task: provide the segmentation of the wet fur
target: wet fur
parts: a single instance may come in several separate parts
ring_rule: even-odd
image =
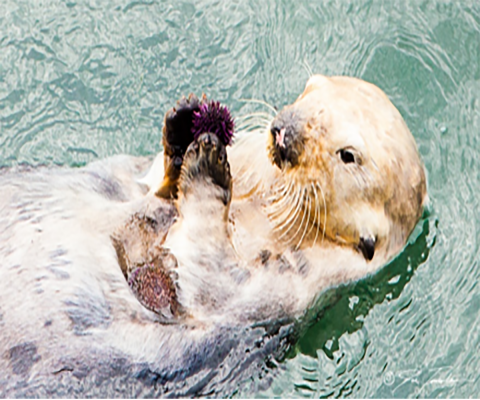
[[[303,179],[280,172],[268,156],[269,135],[253,131],[240,136],[228,156],[232,167],[233,185],[211,171],[201,171],[193,164],[182,174],[171,174],[162,154],[155,161],[125,157],[115,157],[75,170],[59,168],[31,170],[16,168],[1,173],[0,224],[6,228],[0,234],[1,275],[0,286],[0,345],[1,395],[6,396],[117,396],[164,395],[183,396],[230,393],[223,385],[228,376],[234,376],[234,382],[251,376],[257,362],[280,350],[288,343],[294,321],[303,314],[325,288],[361,278],[376,270],[402,247],[419,211],[415,209],[404,232],[400,229],[391,246],[382,244],[371,261],[347,241],[339,243],[331,228],[327,222],[332,214],[325,204],[335,204],[324,186],[320,189]],[[126,278],[138,264],[160,254],[174,255],[175,261],[166,266],[176,287],[176,297],[183,310],[170,316],[152,312],[141,304],[128,285]],[[165,172],[170,188],[166,197],[157,196]],[[172,201],[172,181],[179,190],[177,201]],[[281,197],[291,191],[301,202]],[[398,213],[398,224],[405,224],[402,212],[409,213],[408,209]],[[308,162],[299,155],[295,166]],[[387,202],[386,209],[395,209],[397,203]]]

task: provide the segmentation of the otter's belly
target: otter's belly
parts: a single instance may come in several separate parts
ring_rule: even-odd
[[[224,326],[192,328],[185,324],[161,325],[156,314],[145,309],[133,295],[120,269],[111,238],[112,233],[134,213],[146,207],[155,207],[155,197],[146,194],[148,188],[141,183],[152,162],[146,159],[118,156],[78,169],[50,168],[17,168],[0,171],[0,328],[0,396],[84,397],[89,396],[113,397],[158,396],[168,392],[181,396],[207,393],[228,375],[230,380],[249,375],[254,361],[276,348],[286,333],[272,337],[267,335],[268,327],[258,327],[254,329]],[[255,345],[254,338],[265,336],[264,347]],[[242,358],[247,348],[251,356],[247,361]]]

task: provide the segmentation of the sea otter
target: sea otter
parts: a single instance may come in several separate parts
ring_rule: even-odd
[[[192,118],[202,101],[190,96],[166,115],[164,135],[165,152],[154,161],[119,156],[78,169],[4,170],[0,177],[2,184],[0,222],[5,228],[0,235],[0,314],[2,359],[1,395],[74,396],[203,395],[221,392],[222,381],[248,376],[257,361],[275,352],[288,337],[293,322],[304,313],[323,289],[363,277],[386,263],[402,248],[420,215],[427,196],[424,171],[414,140],[399,113],[379,88],[354,78],[313,76],[298,99],[275,116],[266,131],[240,132],[230,149],[214,132],[202,132],[196,139],[191,133]]]
[[[166,238],[161,250],[170,257],[173,253],[178,261],[170,271],[174,272],[180,302],[194,319],[209,319],[227,312],[240,318],[259,318],[258,298],[271,288],[270,301],[280,305],[276,311],[272,305],[263,317],[299,314],[308,306],[318,289],[361,277],[382,265],[401,249],[421,214],[426,195],[425,174],[414,140],[399,113],[379,88],[354,78],[314,76],[308,81],[305,91],[296,101],[275,116],[267,133],[247,132],[239,138],[225,159],[225,146],[213,134],[194,140],[192,134],[192,115],[202,106],[196,96],[184,99],[167,115],[164,133],[164,153],[165,176],[160,185],[150,184],[158,197],[167,198],[179,196],[177,208],[181,214]],[[211,157],[209,172],[201,171],[201,161]],[[229,162],[232,167],[233,185],[230,189]],[[238,283],[231,275],[242,277]]]

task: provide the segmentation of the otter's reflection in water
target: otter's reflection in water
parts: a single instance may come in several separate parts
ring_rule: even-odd
[[[309,328],[304,331],[295,348],[298,352],[315,357],[318,349],[323,349],[327,356],[332,358],[332,353],[338,349],[338,339],[345,333],[352,333],[362,328],[364,324],[364,318],[376,304],[397,299],[420,265],[425,262],[431,249],[434,245],[437,221],[428,209],[423,215],[404,250],[400,254],[377,273],[356,283],[329,290],[319,298],[318,304],[309,312],[314,314],[317,309],[318,314]],[[356,302],[354,307],[350,306],[352,296],[356,296]],[[330,339],[332,342],[331,346],[325,346]]]
[[[387,320],[383,321],[383,325],[389,324],[396,313],[400,313],[410,306],[412,300],[395,304],[416,271],[428,258],[436,242],[438,221],[437,216],[431,208],[427,208],[422,216],[403,251],[395,258],[375,274],[353,283],[326,290],[318,298],[314,306],[307,311],[302,321],[292,330],[288,348],[279,359],[277,364],[269,363],[273,368],[266,368],[263,379],[253,379],[250,390],[266,390],[262,396],[270,397],[292,389],[282,386],[281,375],[286,373],[297,377],[295,392],[299,394],[324,396],[330,394],[334,396],[341,395],[348,396],[356,385],[356,381],[349,378],[345,372],[353,369],[365,359],[370,340],[367,333],[363,332],[368,314],[378,305],[385,303],[394,308],[393,315]],[[265,376],[275,377],[273,385],[266,384]],[[291,360],[298,357],[297,363],[284,364],[286,360]],[[344,341],[345,335],[349,335],[352,339]],[[336,365],[333,370],[324,366]],[[389,379],[387,373],[384,380]]]

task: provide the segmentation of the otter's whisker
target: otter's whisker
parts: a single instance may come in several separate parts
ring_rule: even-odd
[[[309,78],[313,76],[314,75],[312,70],[306,59],[304,59],[302,64],[306,70],[309,75]]]
[[[280,181],[280,179],[276,179],[278,180],[275,180],[272,186],[274,189],[275,196],[276,195],[283,195],[289,192],[293,184],[292,182],[288,182],[288,186],[287,184],[286,186],[284,181]]]
[[[271,202],[277,202],[279,198],[283,198],[279,201],[282,201],[285,196],[290,193],[291,188],[293,184],[290,181],[286,186],[284,182],[279,182],[277,179],[271,187],[273,187],[273,191],[269,194],[268,200]]]
[[[295,239],[302,229],[303,228],[303,224],[305,220],[307,213],[306,201],[305,198],[308,197],[308,193],[307,188],[303,188],[303,194],[301,203],[299,205],[301,210],[303,207],[303,214],[301,222],[300,220],[300,225],[297,229],[295,233],[292,237],[292,240]],[[297,250],[299,245],[298,243],[297,248]]]
[[[315,245],[317,240],[320,227],[321,217],[321,212],[319,204],[318,198],[314,184],[312,182],[311,187],[312,185],[312,190],[314,194],[315,198],[315,210],[314,223],[316,226],[316,232],[313,244],[314,247]],[[317,220],[318,217],[318,222]]]
[[[318,206],[317,202],[314,202],[309,190],[309,202],[310,207],[309,216],[308,222],[310,226],[310,228],[306,234],[307,237],[309,237],[314,228],[317,226],[316,219],[318,214],[317,213]],[[310,223],[313,210],[313,209],[314,208],[313,222],[311,222]],[[318,231],[318,226],[317,229]]]
[[[309,224],[311,209],[311,198],[309,194],[308,195],[308,190],[306,187],[305,190],[307,195],[308,205],[308,212],[306,212],[307,218],[305,221],[305,227],[301,238],[296,248],[298,249],[303,241],[307,232]]]
[[[287,212],[278,212],[274,215],[278,216],[284,214],[285,216],[284,220],[280,224],[275,226],[275,230],[280,231],[293,220],[296,219],[297,214],[298,210],[297,204],[299,200],[300,193],[298,190],[294,190],[294,196],[286,196],[289,200],[290,207]],[[288,227],[287,232],[291,229]]]
[[[271,204],[270,210],[271,209],[277,209],[282,206],[285,201],[288,201],[290,196],[286,196],[289,194],[292,184],[293,183],[290,183],[286,186],[282,185],[283,190],[279,193],[277,188],[277,193],[272,194],[272,196],[270,196],[268,200]]]
[[[267,130],[269,126],[271,121],[256,121],[251,120],[251,121],[246,122],[237,126],[237,131],[246,131],[253,132],[258,131],[258,133],[262,134]]]
[[[275,115],[278,113],[278,110],[274,107],[268,103],[262,100],[256,99],[238,99],[241,101],[249,103],[255,103],[263,105],[270,109]]]
[[[292,196],[291,197],[289,192],[287,195],[283,197],[284,198],[277,203],[281,203],[281,207],[280,205],[275,208],[274,211],[269,213],[269,217],[272,219],[277,219],[283,215],[285,215],[285,219],[289,216],[290,216],[295,207],[295,203],[297,200],[296,198]],[[278,224],[275,229],[279,229],[279,225]],[[287,210],[287,212],[284,211]]]
[[[294,218],[289,218],[289,220],[284,221],[284,223],[280,226],[286,226],[288,222],[288,225],[287,230],[280,236],[280,240],[281,239],[286,236],[287,232],[288,234],[292,228],[296,225],[300,211],[301,212],[303,201],[305,194],[305,190],[297,190],[297,192],[301,192],[301,198],[299,195],[297,198],[295,207]],[[298,228],[297,231],[293,237],[292,236],[292,240],[297,234],[298,232]],[[302,218],[302,222],[303,224],[303,220]]]
[[[322,195],[325,211],[325,217],[323,227],[323,236],[322,241],[324,240],[326,231],[327,219],[327,209],[325,196],[322,188],[320,184],[317,181],[316,186],[319,188]]]
[[[299,226],[296,231],[294,235],[292,236],[292,240],[297,237],[297,236],[301,229],[302,229],[305,218],[307,211],[307,207],[305,206],[305,202],[304,200],[307,195],[308,197],[307,189],[305,188],[304,187],[302,191],[303,193],[302,198],[300,203],[299,206],[300,211],[303,207],[303,214],[302,219]]]
[[[295,225],[297,220],[298,220],[298,215],[300,211],[301,210],[297,207],[296,207],[293,212],[288,219],[285,220],[280,226],[276,227],[276,231],[283,232],[279,237],[279,241],[285,238],[287,238],[287,236]]]
[[[238,134],[245,132],[262,135],[269,129],[267,128],[269,127],[258,124],[248,124],[250,125],[241,126],[237,131]]]
[[[267,126],[271,123],[272,119],[270,118],[256,116],[252,116],[252,117],[247,119],[247,118],[242,120],[238,123],[238,127],[244,126],[252,124],[259,124],[261,123]]]
[[[269,217],[273,219],[277,219],[280,215],[285,214],[285,209],[289,206],[290,202],[290,200],[288,200],[287,199],[288,203],[282,203],[280,207],[280,205],[276,207],[272,210],[273,209],[269,208],[268,213],[269,213]],[[291,206],[290,211],[294,208],[292,207]]]
[[[265,112],[252,112],[254,113],[250,113],[236,117],[236,120],[243,120],[252,118],[257,117],[262,117],[270,120],[275,117],[275,116]]]

